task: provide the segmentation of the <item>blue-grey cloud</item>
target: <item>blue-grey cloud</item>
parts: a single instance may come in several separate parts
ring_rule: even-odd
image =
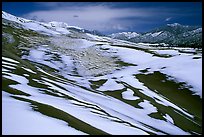
[[[104,32],[105,31],[114,31],[118,30],[125,31],[135,26],[139,26],[152,23],[163,22],[165,17],[166,21],[170,20],[172,16],[183,16],[181,12],[176,12],[180,9],[172,8],[167,9],[163,7],[156,8],[152,7],[148,8],[142,7],[131,8],[125,7],[121,8],[112,6],[105,3],[85,3],[87,4],[81,3],[72,3],[51,2],[47,3],[38,3],[39,6],[43,6],[48,8],[45,10],[40,10],[28,13],[23,16],[29,18],[36,17],[40,20],[42,19],[48,22],[51,21],[56,21],[65,22],[73,26],[78,26],[86,29],[97,30]]]

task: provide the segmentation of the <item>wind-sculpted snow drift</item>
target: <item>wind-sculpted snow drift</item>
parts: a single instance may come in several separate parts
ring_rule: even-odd
[[[59,23],[63,26],[56,27],[57,21],[49,27],[49,24],[32,21],[32,24],[23,18],[18,18],[2,11],[2,29],[2,115],[2,134],[54,134],[77,135],[92,134],[96,135],[109,134],[115,135],[122,134],[128,135],[165,134],[175,135],[202,134],[202,64],[202,50],[187,48],[151,47],[141,43],[137,44],[125,41],[98,36],[70,29],[67,24]]]

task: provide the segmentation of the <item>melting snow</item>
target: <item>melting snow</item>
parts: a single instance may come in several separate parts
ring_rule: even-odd
[[[2,134],[5,135],[86,135],[86,133],[84,133],[73,128],[68,126],[66,122],[49,117],[41,114],[42,113],[37,112],[33,112],[33,110],[29,107],[29,103],[24,103],[26,102],[15,100],[8,96],[11,95],[3,91],[2,92],[2,97],[3,95],[2,104],[2,110],[3,108],[2,115]]]
[[[63,79],[49,73],[36,66],[38,71],[43,73],[40,79],[32,79],[36,82],[47,86],[46,91],[58,95],[58,97],[43,93],[44,88],[32,87],[29,80],[25,77],[30,75],[24,74],[20,75],[12,74],[10,70],[4,69],[9,67],[14,69],[19,62],[13,59],[6,57],[2,57],[3,61],[3,66],[2,70],[3,77],[18,82],[18,84],[9,85],[10,88],[17,89],[32,96],[28,96],[14,95],[16,96],[52,106],[69,114],[96,128],[111,134],[148,134],[148,132],[156,134],[180,134],[184,135],[189,133],[174,125],[173,119],[167,113],[164,117],[166,121],[150,117],[149,114],[157,112],[157,108],[148,100],[144,100],[138,104],[142,108],[137,108],[113,97],[105,95],[105,91],[111,91],[124,90],[121,94],[124,99],[129,100],[136,100],[140,98],[134,95],[134,91],[126,87],[127,84],[137,89],[141,93],[149,97],[153,98],[156,102],[165,106],[169,106],[188,118],[193,118],[193,116],[165,98],[146,87],[146,86],[133,76],[142,72],[138,71],[148,68],[149,73],[156,71],[172,76],[178,81],[184,82],[193,87],[192,90],[202,98],[202,57],[199,59],[192,59],[195,55],[184,53],[180,53],[176,50],[152,50],[160,54],[177,55],[169,58],[156,57],[149,53],[143,51],[120,47],[110,46],[110,43],[122,45],[133,46],[137,45],[143,47],[150,44],[141,43],[137,44],[133,44],[120,40],[112,40],[108,38],[95,36],[90,34],[85,34],[90,37],[95,41],[90,41],[86,39],[73,39],[65,37],[55,37],[50,39],[52,44],[62,49],[70,52],[63,54],[57,51],[51,51],[51,47],[47,46],[40,47],[36,49],[31,49],[29,55],[21,58],[46,65],[59,71]],[[31,104],[11,98],[9,94],[2,90],[3,101],[2,102],[2,116],[3,134],[86,134],[71,127],[65,122],[43,115],[38,112],[34,112],[29,106]],[[32,22],[18,18],[3,12],[2,17],[22,23],[28,28],[36,31],[45,32],[51,34],[67,34],[70,32],[66,28],[68,24],[47,24]],[[127,63],[135,64],[137,66],[128,66],[112,71],[115,66],[115,62],[109,59],[112,55],[117,57]],[[107,81],[93,92],[89,91],[90,87],[90,80],[99,80],[101,79],[107,79]],[[95,44],[102,44],[101,49],[106,50],[107,54],[103,55],[94,48]],[[81,76],[74,76],[70,75],[75,66],[78,69],[75,71],[83,75]],[[101,76],[91,77],[97,72],[103,72],[110,69],[111,70]],[[34,71],[25,67],[21,68],[31,73],[36,74]],[[65,95],[74,99],[72,100],[65,99],[59,97]],[[46,26],[53,27],[53,30],[47,29]],[[58,60],[54,60],[56,53],[58,56]],[[94,66],[100,69],[95,69],[89,72]],[[82,74],[89,74],[90,77],[86,77]],[[158,35],[162,32],[158,32],[153,35]],[[50,51],[49,55],[46,51]]]
[[[111,79],[107,79],[109,80],[105,83],[99,88],[96,90],[103,91],[107,91],[108,90],[109,91],[120,90],[124,88],[125,88],[122,84],[118,84],[118,83],[114,81],[116,80]]]
[[[13,63],[17,63],[15,64],[19,63],[19,62],[13,59],[5,57],[2,57],[3,60],[8,61]]]
[[[195,91],[195,94],[200,95],[198,96],[202,97],[202,58],[194,60],[192,59],[193,55],[191,54],[181,53],[181,55],[168,58],[153,57],[152,54],[151,54],[141,51],[119,47],[109,47],[119,50],[115,54],[119,56],[123,61],[134,64],[139,65],[134,68],[136,68],[140,70],[148,68],[151,68],[148,70],[152,72],[155,71],[161,71],[161,72],[166,74],[172,76],[181,82],[185,82],[189,85],[193,86],[193,90]],[[172,51],[168,51],[168,54],[172,54],[174,55],[178,52]],[[161,69],[162,67],[166,67],[165,69]],[[159,51],[162,53],[165,51]]]
[[[124,99],[131,100],[135,100],[139,99],[139,97],[132,95],[135,93],[130,89],[128,88],[126,91],[122,92],[122,96]]]

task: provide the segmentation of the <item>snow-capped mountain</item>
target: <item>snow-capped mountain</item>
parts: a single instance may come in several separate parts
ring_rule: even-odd
[[[52,21],[52,22],[47,23],[49,24],[53,27],[65,28],[69,28],[68,27],[67,23],[61,22]]]
[[[121,33],[116,33],[109,35],[113,38],[124,38],[131,39],[131,38],[140,36],[141,34],[134,32],[119,32]]]
[[[53,35],[70,34],[70,30],[72,30],[84,33],[89,33],[95,35],[104,36],[103,34],[95,30],[87,30],[83,28],[76,26],[71,26],[64,22],[62,22],[52,21],[47,23],[35,21],[34,20],[30,20],[23,18],[14,16],[10,14],[3,11],[2,12],[2,19],[6,19],[8,21],[16,22],[15,26],[24,27],[22,28],[29,29],[35,31],[41,32],[41,33],[49,35]]]
[[[40,32],[44,34],[51,35],[55,35],[68,34],[70,33],[69,30],[73,30],[83,32],[87,31],[86,30],[80,27],[74,26],[70,26],[66,23],[62,22],[52,21],[47,23],[35,21],[34,20],[30,20],[23,18],[14,16],[10,14],[3,11],[2,12],[2,19],[4,19],[8,21],[12,21],[9,23],[14,23],[12,22],[18,23],[14,26],[22,27],[26,29],[30,29],[31,30]]]
[[[25,19],[20,17],[17,17],[3,11],[2,12],[2,19],[6,19],[7,21],[11,21],[16,23],[18,23],[14,25],[19,25],[24,28],[26,29],[30,29],[31,30],[36,31],[49,35],[53,35],[68,34],[70,33],[69,30],[67,30],[68,25],[66,23],[53,21],[54,22],[45,23],[32,20]]]
[[[139,42],[152,43],[164,43],[168,44],[172,46],[180,46],[189,47],[187,46],[196,47],[201,47],[202,45],[202,28],[197,26],[192,26],[182,25],[178,23],[174,23],[172,24],[168,24],[165,26],[160,27],[148,32],[141,34],[135,35],[135,33],[129,33],[123,32],[121,33],[111,34],[110,37],[119,39],[126,40],[137,43]],[[129,34],[128,36],[124,34]]]
[[[167,24],[167,26],[175,27],[180,26],[182,25],[178,23],[173,23],[171,24]]]

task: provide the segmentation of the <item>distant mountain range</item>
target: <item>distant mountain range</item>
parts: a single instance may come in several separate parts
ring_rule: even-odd
[[[202,27],[196,26],[187,26],[176,23],[172,24],[168,24],[164,26],[160,27],[148,32],[143,33],[131,32],[126,32],[116,33],[109,35],[112,38],[125,40],[137,43],[141,42],[148,43],[164,43],[169,45],[170,46],[190,47],[202,47]]]
[[[190,47],[197,47],[202,48],[202,27],[196,26],[187,26],[176,23],[172,24],[168,24],[164,26],[160,27],[148,32],[143,33],[131,32],[124,32],[116,33],[109,35],[108,36],[112,38],[117,39],[125,40],[136,43],[149,43],[153,44],[169,46]],[[35,31],[42,32],[49,35],[58,34],[65,34],[65,35],[70,33],[69,30],[73,30],[77,32],[87,33],[100,36],[106,36],[96,30],[89,30],[75,26],[70,26],[66,24],[66,23],[53,21],[48,23],[40,22],[32,20],[25,19],[20,17],[17,17],[3,11],[2,12],[2,20],[4,24],[8,24],[13,25],[20,28],[22,27],[26,27],[27,28]]]

